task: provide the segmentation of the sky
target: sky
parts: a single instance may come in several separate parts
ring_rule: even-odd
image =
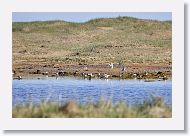
[[[161,21],[172,20],[172,13],[170,12],[13,12],[12,15],[13,22],[24,22],[39,21],[58,20],[62,20],[70,22],[84,22],[88,21],[92,19],[99,18],[112,18],[120,16],[126,16],[133,17],[141,19],[148,19],[157,20]]]

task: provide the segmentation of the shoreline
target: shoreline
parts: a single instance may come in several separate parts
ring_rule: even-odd
[[[153,65],[141,66],[135,65],[125,66],[127,65],[112,64],[110,67],[110,64],[101,64],[99,65],[62,65],[64,66],[58,65],[51,66],[49,65],[41,65],[43,66],[37,65],[32,65],[20,66],[16,68],[13,68],[13,76],[14,78],[18,78],[22,76],[42,76],[55,77],[70,76],[88,78],[86,79],[97,78],[110,79],[114,78],[119,79],[159,79],[164,80],[171,79],[172,77],[172,67],[170,66],[161,66],[157,65],[157,66]]]

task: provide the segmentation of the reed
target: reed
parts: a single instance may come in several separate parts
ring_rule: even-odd
[[[69,102],[65,104],[61,104],[61,105],[56,103],[44,102],[37,106],[35,106],[31,104],[23,106],[14,106],[12,112],[12,117],[15,118],[171,118],[172,116],[172,110],[171,106],[167,106],[164,102],[162,98],[155,97],[157,98],[154,98],[150,101],[146,101],[142,104],[141,104],[130,106],[123,102],[118,103],[113,105],[111,101],[107,101],[101,100],[97,103],[96,104],[90,103],[83,105],[79,105],[72,101]]]

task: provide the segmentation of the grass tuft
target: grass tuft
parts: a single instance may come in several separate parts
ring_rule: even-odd
[[[79,105],[72,101],[65,104],[61,105],[54,103],[46,103],[44,102],[37,106],[32,105],[18,106],[13,107],[12,114],[13,118],[171,118],[172,116],[172,110],[170,106],[165,105],[163,99],[161,98],[154,98],[150,101],[146,101],[142,104],[141,104],[130,106],[123,102],[114,105],[109,101],[104,101],[102,100],[95,104],[91,103],[90,103],[83,105]]]

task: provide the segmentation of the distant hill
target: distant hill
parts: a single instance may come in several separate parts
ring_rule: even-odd
[[[33,22],[14,22],[12,26],[13,34],[13,67],[22,66],[26,64],[40,65],[51,64],[71,64],[75,65],[92,64],[106,64],[110,63],[132,65],[136,64],[141,65],[171,65],[172,59],[172,21],[164,21],[146,20],[127,17],[118,17],[116,18],[102,18],[96,19],[83,23],[77,23],[61,21],[59,20],[55,21]]]

